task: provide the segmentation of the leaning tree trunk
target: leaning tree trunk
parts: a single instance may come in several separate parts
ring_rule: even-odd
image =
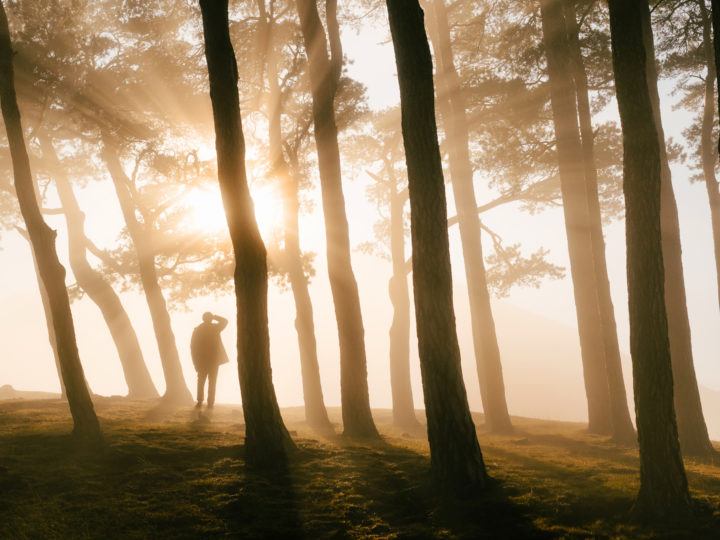
[[[296,0],[297,8],[307,56],[313,103],[314,134],[316,142],[326,233],[328,271],[335,309],[340,349],[341,395],[344,434],[350,437],[375,438],[379,436],[371,415],[367,377],[367,366],[362,315],[358,290],[352,267],[349,234],[342,184],[340,157],[334,109],[334,102],[337,86],[337,71],[340,60],[336,58],[338,46],[337,35],[333,42],[333,62],[328,58],[326,37],[317,9],[316,0]]]
[[[513,430],[507,406],[500,354],[488,289],[482,250],[480,221],[478,216],[469,148],[469,127],[462,85],[454,64],[449,25],[444,0],[432,0],[433,12],[429,25],[437,67],[438,109],[446,137],[454,198],[457,212],[469,296],[473,341],[486,425],[492,432],[509,432]]]
[[[238,76],[236,61],[229,34],[228,0],[200,0],[216,140],[219,182],[236,262],[234,278],[237,303],[238,367],[246,429],[246,459],[250,465],[265,467],[283,467],[287,461],[287,453],[294,445],[281,417],[272,381],[267,306],[267,271],[266,250],[258,229],[245,171],[245,147],[242,130],[237,84]]]
[[[606,370],[608,383],[613,439],[626,443],[636,441],[636,436],[630,415],[622,369],[616,322],[607,267],[601,213],[598,194],[598,181],[594,153],[594,139],[587,78],[579,40],[579,35],[574,0],[563,0],[570,58],[570,67],[576,94],[582,146],[585,182],[590,225],[590,231],[598,301],[604,345]]]
[[[155,265],[155,255],[151,236],[154,232],[148,232],[137,219],[133,202],[129,189],[131,182],[123,169],[112,141],[107,133],[103,133],[103,142],[102,157],[110,174],[127,228],[137,254],[139,274],[150,313],[166,384],[163,401],[172,405],[184,405],[192,403],[193,399],[184,378],[170,317],[158,278]]]
[[[13,167],[15,188],[22,216],[25,222],[39,272],[49,300],[59,359],[71,413],[74,421],[73,434],[85,443],[99,443],[102,439],[101,429],[88,390],[78,352],[72,315],[65,282],[65,270],[59,261],[55,246],[56,232],[46,224],[41,214],[35,194],[34,185],[24,138],[14,85],[14,78],[12,61],[13,55],[7,19],[3,6],[0,2],[0,104],[7,134]]]
[[[664,277],[660,206],[662,180],[659,139],[646,71],[648,58],[643,41],[643,18],[649,16],[647,3],[642,0],[609,0],[611,38],[617,97],[623,133],[624,157],[624,190],[626,209],[627,264],[631,350],[633,366],[634,390],[640,459],[640,489],[634,510],[641,516],[661,520],[689,514],[691,505],[686,476],[681,456],[673,404],[673,379],[664,294]]]
[[[646,65],[650,96],[659,143],[662,178],[661,205],[661,221],[665,278],[665,294],[673,374],[676,418],[683,454],[712,460],[715,453],[709,438],[703,414],[693,360],[690,323],[688,314],[685,288],[678,211],[672,184],[671,172],[667,155],[660,111],[660,102],[657,84],[658,79],[650,17],[649,11],[643,19],[643,37],[647,60]]]
[[[77,284],[99,308],[109,330],[118,353],[128,390],[128,397],[135,399],[146,399],[159,397],[157,391],[153,383],[144,360],[136,334],[129,317],[116,293],[98,272],[92,268],[87,259],[87,239],[84,228],[85,217],[78,204],[71,184],[64,172],[51,140],[47,135],[42,135],[39,139],[44,158],[52,170],[58,194],[67,225],[68,234],[70,266],[75,277]]]
[[[42,303],[48,334],[48,340],[53,353],[54,360],[59,379],[61,394],[61,399],[66,399],[66,394],[56,340],[50,303],[45,287],[42,280],[33,249],[26,231],[22,229],[18,228],[18,232],[29,244],[34,266],[35,274]]]
[[[477,489],[487,485],[487,476],[473,421],[470,413],[463,379],[454,317],[445,189],[435,119],[432,62],[421,10],[417,0],[387,0],[387,6],[396,60],[401,97],[402,129],[408,172],[411,218],[413,277],[417,331],[431,459],[431,470],[436,481],[454,490]]]
[[[701,12],[703,25],[703,50],[707,71],[705,79],[705,87],[701,133],[701,157],[703,173],[710,207],[714,252],[715,257],[718,298],[720,303],[720,190],[715,172],[717,158],[715,146],[713,144],[714,106],[714,94],[716,71],[712,39],[712,34],[710,14],[705,6],[704,0],[698,0]]]
[[[295,328],[297,333],[300,359],[306,422],[318,432],[328,434],[334,433],[324,402],[317,351],[312,302],[309,292],[308,279],[303,267],[299,238],[299,182],[296,174],[297,168],[292,173],[283,153],[282,144],[282,109],[283,103],[278,74],[273,31],[274,21],[270,21],[266,27],[267,41],[266,58],[268,86],[269,142],[270,161],[272,173],[281,184],[283,192],[284,245],[283,256],[296,308]],[[260,3],[262,9],[261,16],[267,18],[264,8],[264,3]]]
[[[588,405],[589,431],[597,433],[612,433],[612,420],[602,323],[596,285],[595,267],[585,175],[574,94],[574,84],[571,76],[569,62],[569,50],[561,0],[541,0],[543,39],[545,50],[558,157],[558,162],[569,255]]]

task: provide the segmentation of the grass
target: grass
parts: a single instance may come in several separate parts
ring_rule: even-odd
[[[717,538],[720,527],[720,468],[687,461],[686,465],[697,508],[695,523],[673,529],[648,527],[630,523],[628,516],[638,485],[637,450],[618,446],[601,437],[589,435],[577,424],[515,418],[516,434],[496,437],[479,429],[480,442],[495,487],[477,499],[457,500],[439,496],[428,482],[428,448],[424,433],[404,433],[391,425],[389,411],[374,411],[384,442],[376,445],[354,444],[339,437],[333,440],[318,438],[302,420],[301,408],[282,411],[300,449],[285,474],[259,474],[246,469],[243,459],[243,420],[240,408],[218,406],[210,422],[198,418],[195,410],[158,411],[154,402],[132,402],[117,398],[99,398],[95,403],[108,443],[105,449],[93,452],[76,447],[69,433],[72,427],[66,403],[56,400],[16,400],[0,402],[0,538],[198,538],[209,537],[280,538]],[[330,410],[332,419],[339,420],[339,410]]]

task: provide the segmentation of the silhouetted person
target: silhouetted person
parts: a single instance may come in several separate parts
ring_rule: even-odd
[[[204,399],[204,389],[206,378],[208,381],[208,391],[207,404],[210,409],[214,406],[216,383],[219,366],[229,361],[226,351],[221,340],[220,334],[227,326],[228,320],[220,316],[207,312],[202,315],[203,322],[194,329],[191,339],[191,354],[193,363],[198,375],[197,394],[197,403],[196,407],[200,407]]]

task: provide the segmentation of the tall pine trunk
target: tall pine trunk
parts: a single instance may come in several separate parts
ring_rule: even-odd
[[[39,140],[44,158],[52,170],[58,194],[67,225],[68,234],[70,266],[78,285],[98,307],[109,330],[118,353],[128,390],[128,398],[145,399],[158,397],[157,391],[153,383],[144,360],[136,334],[129,317],[118,296],[102,275],[91,267],[87,259],[87,241],[84,224],[85,217],[78,204],[71,184],[65,173],[51,141],[47,135],[40,135]]]
[[[701,135],[701,160],[710,209],[718,294],[718,298],[720,303],[720,190],[715,172],[717,161],[716,149],[713,143],[713,129],[715,114],[715,104],[714,99],[716,72],[712,38],[711,18],[703,0],[699,0],[698,4],[701,11],[702,21],[703,51],[707,71],[705,79],[705,86]]]
[[[408,287],[405,248],[405,232],[404,209],[406,198],[400,190],[392,166],[385,165],[388,175],[390,195],[390,247],[393,272],[388,285],[389,296],[393,310],[393,316],[389,333],[390,351],[390,378],[393,408],[393,424],[402,427],[417,427],[419,423],[415,414],[410,373],[410,299]]]
[[[48,296],[63,379],[74,424],[73,434],[81,441],[93,444],[99,443],[102,439],[101,430],[85,380],[77,346],[74,326],[65,281],[65,269],[59,262],[55,245],[56,232],[46,224],[41,214],[36,195],[21,123],[21,119],[14,86],[13,55],[7,19],[4,7],[0,2],[0,104],[7,134],[13,167],[15,190],[42,282]]]
[[[281,417],[272,381],[267,306],[267,271],[266,250],[259,231],[247,181],[245,165],[245,146],[242,129],[237,86],[238,76],[236,61],[229,34],[228,0],[200,0],[216,140],[219,183],[236,262],[234,277],[237,303],[238,370],[246,428],[246,458],[249,464],[261,467],[283,467],[287,460],[287,453],[294,445]]]
[[[605,346],[596,285],[595,267],[586,181],[576,108],[574,83],[570,72],[569,51],[565,22],[562,9],[562,0],[541,0],[542,27],[551,97],[551,103],[556,140],[563,207],[581,350],[588,406],[589,430],[595,433],[612,433],[612,420],[605,354]]]
[[[326,36],[317,9],[316,0],[296,0],[302,33],[308,61],[313,107],[314,134],[316,143],[326,235],[328,271],[337,322],[340,352],[342,414],[345,436],[362,438],[374,438],[379,436],[371,415],[367,377],[367,366],[362,315],[358,290],[351,263],[349,232],[343,192],[337,127],[335,123],[334,100],[337,88],[338,66],[341,60],[336,58],[338,46],[337,35],[332,42],[334,54],[333,63],[328,57]]]
[[[446,135],[450,173],[461,239],[469,297],[473,341],[486,425],[492,432],[511,432],[512,428],[507,406],[500,354],[487,284],[482,248],[480,220],[478,216],[469,146],[469,131],[465,100],[462,85],[454,64],[449,25],[444,0],[432,0],[433,14],[429,24],[437,68],[438,104],[440,119]]]
[[[714,454],[705,423],[694,366],[690,327],[685,288],[678,212],[672,182],[660,112],[660,102],[657,84],[658,78],[650,16],[649,12],[643,18],[643,35],[645,51],[647,56],[646,66],[650,97],[659,144],[662,180],[661,199],[661,222],[665,285],[665,296],[673,372],[675,407],[678,428],[683,454],[712,460]]]
[[[408,173],[411,216],[413,278],[418,341],[431,459],[431,469],[435,480],[453,490],[479,489],[487,485],[487,476],[473,421],[469,410],[462,372],[454,317],[445,189],[435,119],[432,62],[421,10],[417,0],[386,0],[400,86],[402,127]]]
[[[282,126],[283,102],[280,87],[274,36],[275,20],[269,20],[265,8],[264,2],[259,2],[262,18],[268,21],[265,27],[267,44],[265,61],[268,83],[269,147],[271,172],[281,185],[283,196],[283,218],[284,246],[283,255],[296,309],[295,327],[297,332],[306,422],[320,433],[330,434],[334,432],[325,407],[318,360],[312,301],[309,293],[308,280],[303,267],[299,236],[299,181],[296,175],[297,169],[292,171],[284,155],[282,145]]]
[[[673,381],[664,292],[663,254],[661,232],[661,187],[662,179],[659,141],[646,70],[647,58],[643,37],[643,17],[649,17],[647,2],[640,0],[609,0],[612,51],[617,97],[623,133],[624,191],[626,210],[627,264],[630,326],[630,342],[633,366],[634,390],[640,459],[640,488],[635,507],[636,514],[647,518],[663,520],[689,514],[691,505],[686,476],[681,456],[673,404]]]
[[[138,221],[130,192],[131,179],[127,176],[121,164],[111,136],[103,132],[102,157],[110,174],[130,237],[136,250],[139,274],[151,317],[166,385],[163,401],[170,405],[186,405],[193,401],[182,372],[179,355],[170,317],[162,290],[159,284],[155,263],[155,255],[152,236],[155,232],[145,227]]]
[[[608,385],[613,438],[620,442],[635,442],[636,436],[629,411],[627,397],[623,375],[617,328],[608,275],[601,215],[598,193],[598,182],[594,151],[594,139],[587,78],[579,40],[579,35],[574,0],[563,0],[567,30],[570,63],[569,65],[575,87],[580,129],[588,210],[589,214],[591,241],[596,282],[595,284],[602,329]]]

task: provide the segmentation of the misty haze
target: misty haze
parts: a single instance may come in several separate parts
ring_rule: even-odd
[[[396,538],[715,537],[720,523],[720,240],[719,132],[720,0],[530,0],[324,0],[156,0],[0,0],[0,528],[1,538]]]

